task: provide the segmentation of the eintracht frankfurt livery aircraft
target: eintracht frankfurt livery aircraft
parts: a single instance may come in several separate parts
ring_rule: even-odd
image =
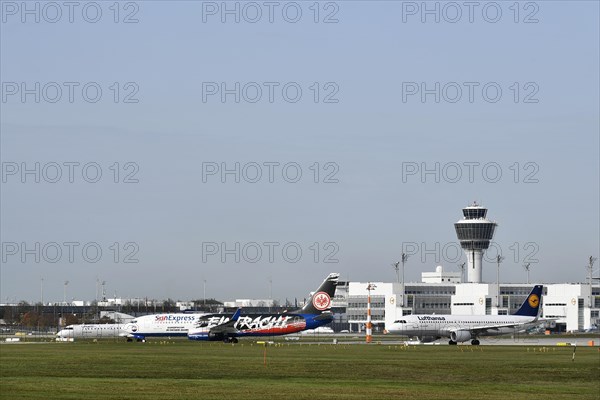
[[[512,315],[486,315],[480,316],[472,315],[468,316],[450,315],[409,315],[405,316],[386,327],[388,333],[405,335],[411,337],[417,337],[422,342],[432,342],[443,337],[449,338],[449,345],[455,345],[459,342],[471,341],[471,345],[479,345],[478,336],[496,336],[526,329],[538,322],[538,314],[542,296],[543,285],[536,285],[516,313]]]
[[[310,329],[314,329],[329,323],[333,320],[333,315],[330,310],[338,281],[339,273],[331,273],[301,309],[296,311],[277,314],[255,314],[241,315],[240,308],[230,317],[220,314],[205,315],[201,317],[195,326],[188,331],[188,338],[192,340],[201,340],[220,341],[237,343],[237,338],[247,336],[270,336],[290,334]]]

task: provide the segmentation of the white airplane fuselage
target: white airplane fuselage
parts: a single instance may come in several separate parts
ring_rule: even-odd
[[[126,326],[123,324],[80,324],[76,325],[70,325],[59,331],[56,335],[57,337],[66,338],[107,338],[124,336],[126,332],[122,329]]]
[[[481,316],[473,315],[406,315],[385,328],[389,333],[404,335],[411,337],[421,337],[436,338],[447,337],[459,342],[469,340],[473,337],[480,336],[495,336],[512,333],[526,329],[538,319],[535,317],[512,315],[498,315],[494,316],[490,315]]]
[[[146,337],[160,337],[187,336],[188,330],[194,326],[203,314],[159,314],[155,315],[149,315],[138,317],[124,326],[124,330],[127,334],[127,338],[143,339]]]
[[[518,310],[512,315],[409,315],[401,317],[385,328],[389,333],[405,335],[411,337],[417,336],[421,342],[431,342],[446,336],[450,339],[449,344],[454,344],[471,340],[472,345],[479,345],[478,337],[487,336],[494,336],[521,331],[538,322],[538,316],[543,293],[543,285],[535,285]]]

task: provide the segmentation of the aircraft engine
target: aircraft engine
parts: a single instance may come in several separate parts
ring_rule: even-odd
[[[464,342],[470,340],[472,337],[470,331],[462,330],[458,330],[456,331],[452,331],[450,334],[450,339],[455,342]]]

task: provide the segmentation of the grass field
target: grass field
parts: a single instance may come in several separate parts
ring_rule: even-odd
[[[346,345],[286,344],[267,347],[267,366],[263,365],[264,347],[246,342],[235,345],[181,341],[171,342],[126,343],[110,341],[100,342],[9,344],[0,345],[0,399],[136,399],[277,399],[431,399],[600,399],[600,353],[597,347],[579,347],[573,362],[571,347],[550,347],[546,348],[521,346],[432,346]]]

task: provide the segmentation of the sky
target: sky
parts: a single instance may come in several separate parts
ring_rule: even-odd
[[[501,282],[525,283],[524,264],[530,264],[532,283],[585,282],[587,257],[598,256],[600,239],[599,186],[600,119],[599,4],[593,1],[479,2],[326,1],[268,2],[137,1],[129,2],[1,2],[0,57],[1,235],[0,302],[26,300],[51,301],[95,299],[97,283],[104,281],[108,297],[200,299],[204,296],[221,300],[271,297],[281,300],[306,297],[332,271],[351,281],[395,281],[394,262],[407,252],[406,282],[415,282],[438,265],[455,272],[466,259],[458,247],[453,224],[463,216],[460,209],[476,201],[489,209],[488,217],[498,223],[493,245],[484,257],[483,280],[496,281],[495,255],[502,254]]]

